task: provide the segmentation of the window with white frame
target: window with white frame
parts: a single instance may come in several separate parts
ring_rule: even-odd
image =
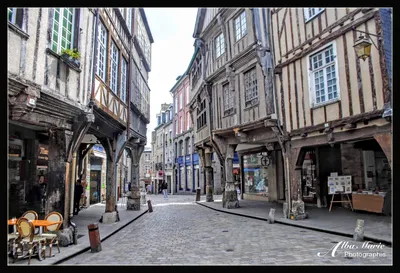
[[[190,126],[190,115],[188,111],[186,114],[186,130],[189,130]]]
[[[258,103],[258,88],[257,77],[256,68],[253,68],[245,73],[244,74],[245,94],[245,107],[249,107]]]
[[[186,86],[186,104],[190,103],[189,102],[189,86]]]
[[[244,10],[234,21],[235,33],[236,41],[240,40],[247,32],[246,19],[246,14]]]
[[[183,123],[184,121],[182,116],[180,116],[180,133],[184,132],[183,131],[184,125]]]
[[[315,17],[323,11],[324,11],[324,8],[304,8],[303,11],[304,11],[304,15],[305,21],[308,21]]]
[[[128,64],[124,57],[123,59],[122,57],[121,75],[121,92],[120,97],[123,102],[126,103],[126,99],[127,83],[127,82]]]
[[[215,38],[215,44],[216,54],[216,58],[217,58],[223,54],[225,53],[225,48],[224,44],[225,44],[224,40],[224,36],[222,32],[220,35]]]
[[[335,44],[334,43],[319,52],[314,54],[309,57],[309,71],[310,89],[312,93],[312,104],[318,104],[327,102],[332,100],[336,100],[339,94],[338,87],[337,63],[336,52]]]
[[[175,107],[174,105],[175,109],[175,113],[179,112],[178,111],[178,99],[179,98],[175,97]]]
[[[73,38],[74,12],[74,8],[54,8],[54,14],[52,34],[51,45],[51,49],[56,53],[60,54],[63,49],[72,49],[73,45]]]
[[[23,8],[8,8],[8,21],[14,25],[16,25],[21,29],[23,29]]]
[[[181,90],[179,97],[180,97],[179,101],[180,99],[180,109],[179,107],[180,111],[183,107],[183,93]]]
[[[107,53],[107,49],[108,32],[104,25],[100,22],[99,25],[98,46],[97,65],[97,69],[96,73],[104,82],[106,79],[106,73]]]
[[[117,47],[114,42],[111,42],[111,62],[110,81],[110,87],[112,91],[116,94],[118,93],[118,77],[119,57],[119,51]]]
[[[176,135],[180,134],[178,132],[178,122],[176,119],[175,124],[175,135]]]
[[[230,91],[229,88],[229,84],[224,84],[226,85],[223,85],[224,111],[225,115],[230,114],[233,112],[234,102],[234,92]]]

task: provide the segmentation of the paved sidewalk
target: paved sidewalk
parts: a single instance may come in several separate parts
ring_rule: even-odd
[[[222,195],[214,195],[214,202],[206,202],[205,195],[202,195],[199,202],[195,202],[195,195],[169,195],[168,200],[164,200],[163,195],[158,195],[147,195],[147,199],[151,200],[153,210],[168,203],[179,203],[186,202],[195,203],[219,211],[266,221],[271,207],[276,209],[275,222],[278,224],[284,224],[352,237],[357,219],[361,219],[365,220],[365,239],[379,241],[390,244],[392,243],[392,224],[391,217],[359,212],[353,212],[349,210],[335,207],[329,213],[328,208],[305,207],[309,215],[309,219],[295,221],[282,218],[282,204],[270,202],[245,200],[239,200],[240,208],[232,209],[228,209],[222,208]],[[78,226],[78,244],[65,247],[60,247],[60,254],[55,246],[52,251],[56,256],[40,261],[35,256],[31,260],[31,265],[52,265],[60,263],[65,260],[79,254],[90,250],[90,246],[87,225],[94,223],[98,223],[101,242],[137,219],[148,211],[147,205],[141,204],[141,209],[137,211],[126,210],[125,205],[120,204],[118,209],[120,218],[119,222],[108,224],[99,223],[99,219],[105,210],[105,204],[97,204],[82,210],[71,220]],[[18,260],[14,265],[9,258],[9,266],[27,265],[27,260]]]
[[[222,195],[214,195],[214,202],[206,202],[202,200],[197,203],[215,210],[228,213],[255,218],[262,220],[268,220],[268,215],[271,208],[275,208],[275,223],[284,224],[326,232],[332,233],[345,236],[353,237],[357,219],[363,219],[365,224],[364,231],[364,239],[367,240],[377,241],[388,244],[392,244],[392,217],[364,212],[354,212],[350,210],[339,207],[333,207],[330,213],[328,208],[319,208],[306,206],[306,211],[308,214],[309,218],[302,220],[290,220],[283,217],[283,204],[272,202],[245,200],[239,200],[239,208],[231,209],[222,208]]]
[[[47,258],[40,262],[37,257],[32,257],[31,261],[31,265],[51,265],[59,263],[66,259],[67,259],[76,255],[90,250],[90,244],[87,225],[95,223],[98,224],[100,237],[101,241],[103,241],[144,214],[148,211],[147,205],[141,205],[140,211],[126,210],[126,205],[118,204],[118,209],[120,220],[121,221],[110,224],[105,224],[98,222],[105,210],[105,204],[98,203],[82,210],[71,220],[77,225],[78,231],[78,243],[75,245],[70,245],[66,247],[60,247],[60,253],[58,253],[57,247],[53,245],[52,254],[55,254],[54,257]],[[28,259],[18,260],[13,264],[11,259],[9,259],[9,265],[27,265]],[[47,256],[49,252],[47,249]]]

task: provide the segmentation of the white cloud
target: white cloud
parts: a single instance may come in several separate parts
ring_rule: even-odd
[[[150,99],[150,123],[147,127],[147,146],[151,147],[151,133],[156,125],[156,114],[160,111],[161,103],[172,103],[172,98],[169,92],[176,82],[176,78],[184,73],[188,66],[194,51],[194,38],[192,37],[197,13],[197,8],[145,8],[145,12],[154,41],[152,45],[152,56],[151,71],[149,75]]]

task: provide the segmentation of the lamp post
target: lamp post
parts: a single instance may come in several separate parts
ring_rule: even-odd
[[[356,53],[357,57],[363,59],[364,62],[370,55],[371,51],[371,42],[368,41],[370,40],[361,35],[357,41],[355,43],[353,47],[355,48]]]
[[[381,38],[380,36],[366,32],[358,30],[356,30],[353,26],[352,30],[358,32],[363,33],[367,36],[365,37],[364,35],[360,35],[358,40],[357,40],[353,46],[355,49],[357,58],[360,58],[364,60],[364,61],[370,56],[371,52],[371,45],[373,44],[377,50],[379,50],[375,43],[374,42],[370,37],[371,35],[377,37],[379,41]]]

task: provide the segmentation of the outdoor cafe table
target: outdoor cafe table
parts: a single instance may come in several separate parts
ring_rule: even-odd
[[[31,221],[35,227],[39,227],[39,235],[41,236],[43,232],[43,227],[45,227],[53,225],[60,223],[59,221],[55,221],[41,220],[31,220]],[[8,225],[13,225],[14,227],[14,233],[16,233],[16,227],[17,219],[11,219],[9,220],[8,221]]]

